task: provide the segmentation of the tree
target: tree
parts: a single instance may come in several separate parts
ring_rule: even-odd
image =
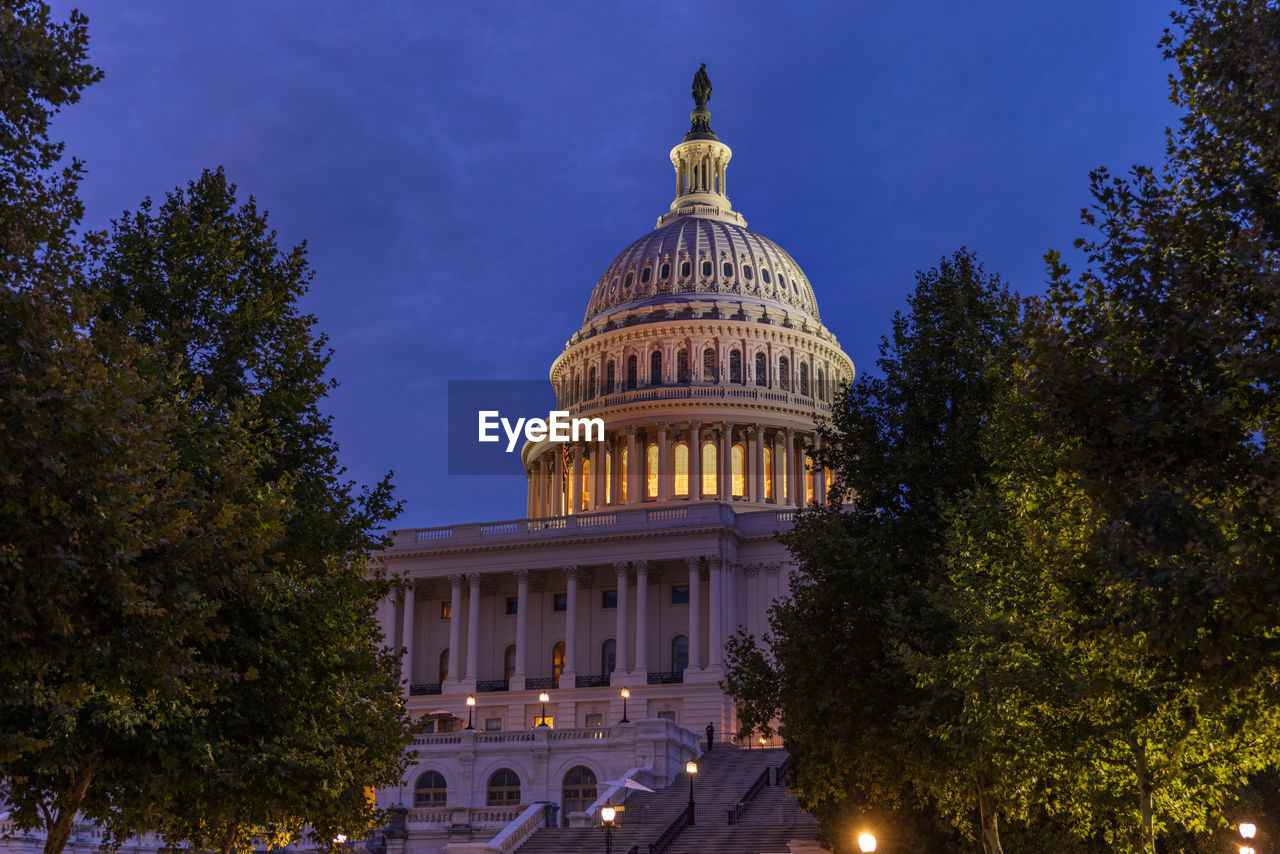
[[[967,698],[943,684],[920,684],[915,659],[943,655],[959,629],[952,615],[936,608],[930,592],[944,582],[949,514],[966,491],[985,482],[991,468],[982,443],[982,427],[1016,352],[1019,305],[996,276],[988,276],[972,254],[963,249],[920,275],[907,313],[895,315],[892,339],[881,344],[880,378],[860,377],[834,409],[814,459],[835,472],[831,498],[854,493],[853,505],[805,509],[783,540],[800,564],[791,599],[774,607],[768,643],[773,669],[751,639],[740,638],[730,646],[728,685],[752,727],[778,716],[795,761],[794,787],[806,806],[826,815],[829,832],[847,799],[889,810],[916,810],[970,834],[972,813],[979,813],[979,834],[987,851],[1001,851],[998,815],[1007,790],[984,732],[947,738]],[[930,850],[942,850],[946,828]]]

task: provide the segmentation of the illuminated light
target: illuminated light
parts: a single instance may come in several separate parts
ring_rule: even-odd
[[[603,821],[608,822],[613,822],[616,817],[616,810],[612,805],[607,805],[601,808],[601,816]]]
[[[1242,838],[1250,839],[1255,837],[1256,831],[1256,825],[1249,822],[1241,822],[1238,827],[1239,832]]]
[[[473,695],[469,695],[466,699],[466,706],[472,707],[476,705],[476,700]]]
[[[538,697],[539,701],[544,703],[549,701],[549,694],[545,691],[540,693]]]
[[[688,761],[686,764],[686,772],[690,774],[694,774],[698,773],[698,767],[695,761]]]
[[[630,699],[631,693],[628,688],[621,688],[621,695],[623,699]]]
[[[876,838],[871,833],[863,833],[858,836],[859,851],[864,852],[875,852],[877,843]]]

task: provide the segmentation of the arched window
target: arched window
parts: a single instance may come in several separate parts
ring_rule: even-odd
[[[613,360],[607,362],[604,392],[606,394],[612,394],[615,389],[615,364]]]
[[[685,279],[691,275],[691,264],[687,259],[681,263],[680,272],[680,278]]]
[[[701,487],[703,495],[713,495],[717,493],[717,451],[716,444],[712,441],[705,441],[701,447],[702,481]]]
[[[675,445],[673,451],[674,486],[673,491],[674,495],[680,496],[689,495],[689,447],[687,443],[681,442]]]
[[[563,779],[561,813],[566,816],[572,812],[584,812],[595,800],[597,796],[597,777],[592,771],[584,766],[576,766],[568,771]]]
[[[661,267],[659,273],[660,278],[665,281],[669,277],[670,273],[670,263],[664,262]]]
[[[826,400],[825,374],[823,369],[820,366],[817,370],[816,377],[817,395],[820,400]]]
[[[686,349],[682,348],[677,351],[676,358],[676,382],[681,384],[689,382],[689,375],[688,354]]]
[[[658,498],[658,445],[650,445],[645,454],[648,459],[645,467],[649,470],[645,472],[645,488],[644,492],[647,497],[652,498]]]
[[[709,383],[716,381],[716,357],[715,350],[711,348],[707,348],[703,350],[702,367],[702,380]]]
[[[629,390],[637,387],[638,382],[637,357],[633,355],[628,358],[627,365],[627,387]]]
[[[755,357],[755,384],[758,386],[768,386],[768,369],[766,357],[763,352],[758,352]]]
[[[745,496],[745,447],[741,444],[733,444],[731,451],[731,483],[733,496]]]
[[[564,670],[565,664],[565,643],[562,641],[554,644],[552,651],[552,675],[557,687],[559,686],[559,680]]]
[[[581,376],[577,374],[574,378],[573,393],[572,401],[577,404],[581,399]]]
[[[681,673],[687,668],[689,661],[688,638],[684,635],[677,635],[672,639],[671,646],[671,652],[672,672]]]
[[[650,385],[658,385],[662,383],[662,352],[655,350],[651,355],[650,361],[649,380]]]
[[[741,352],[737,349],[732,349],[729,358],[730,373],[729,382],[737,384],[741,384],[743,380],[742,375],[742,357]]]
[[[629,451],[625,446],[620,454],[621,464],[619,473],[620,487],[620,493],[621,501],[625,503],[628,499],[628,459]]]
[[[809,396],[810,391],[809,386],[809,370],[807,362],[801,362],[799,368],[799,390],[801,395],[805,396]]]
[[[518,775],[510,769],[501,769],[489,777],[487,793],[487,805],[491,807],[506,807],[515,806],[520,803],[520,781]]]
[[[725,278],[733,278],[733,266],[731,262],[726,260],[722,265],[722,273]]]
[[[438,681],[442,683],[447,682],[449,671],[449,649],[445,648],[440,654],[439,660]]]
[[[784,391],[790,391],[790,374],[789,376],[790,364],[789,359],[785,356],[781,356],[779,360],[779,388]]]
[[[612,451],[605,451],[605,493],[604,498],[605,504],[612,504],[612,487],[613,483],[612,476]]]
[[[789,466],[791,451],[784,443],[781,452],[781,467],[783,473],[781,487],[781,493],[784,503],[790,499],[791,478]]]
[[[592,399],[596,396],[597,380],[597,373],[596,368],[593,364],[589,369],[588,392],[588,399]]]
[[[437,771],[429,770],[422,774],[418,779],[415,786],[415,807],[446,807],[447,795],[447,786],[444,777]]]
[[[504,679],[509,682],[512,678],[515,672],[516,645],[512,644],[507,646],[504,652]]]
[[[650,266],[646,266],[642,272],[641,277],[641,284],[647,284],[651,279],[652,273],[652,269]]]
[[[580,495],[580,510],[586,510],[590,507],[591,473],[591,462],[589,457],[585,457],[582,461],[581,486]]]
[[[765,488],[765,500],[771,500],[775,498],[774,489],[774,476],[773,453],[771,446],[766,444],[763,449],[763,460]]]
[[[811,504],[814,499],[814,472],[811,465],[805,464],[806,474],[805,478],[806,490],[805,504]]]
[[[604,641],[601,647],[601,675],[608,675],[612,673],[616,666],[616,644],[614,639],[609,639]]]

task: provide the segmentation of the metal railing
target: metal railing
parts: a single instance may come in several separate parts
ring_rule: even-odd
[[[791,758],[789,754],[780,765],[776,767],[775,780],[775,784],[779,786],[786,786],[789,779]]]
[[[575,687],[579,688],[600,687],[609,687],[611,678],[608,674],[604,675],[578,675],[576,678],[576,683]]]
[[[683,671],[671,671],[669,672],[649,672],[647,676],[647,684],[653,685],[672,684],[678,684],[683,683]]]
[[[766,767],[752,784],[737,804],[731,809],[727,811],[727,825],[734,825],[739,823],[743,815],[762,790],[769,785],[771,770]]]
[[[410,684],[410,696],[431,695],[442,694],[442,683],[436,683],[424,683]]]
[[[689,803],[679,814],[654,843],[650,843],[647,854],[666,854],[686,828],[694,824],[694,803]]]
[[[505,679],[497,680],[478,680],[476,688],[477,692],[490,692],[505,691],[509,690],[509,682]]]
[[[525,686],[526,690],[547,690],[559,688],[559,681],[558,677],[532,677],[526,679]]]

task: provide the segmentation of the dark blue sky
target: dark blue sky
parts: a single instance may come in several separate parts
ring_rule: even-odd
[[[666,154],[687,129],[692,73],[705,61],[713,84],[712,127],[735,152],[728,179],[731,200],[753,229],[783,245],[808,273],[824,318],[860,371],[872,368],[879,342],[914,283],[914,272],[965,244],[1023,294],[1042,290],[1044,250],[1071,248],[1091,168],[1160,161],[1164,126],[1174,119],[1157,44],[1169,9],[1152,0],[1079,0],[1070,4],[1014,2],[574,2],[464,3],[292,0],[187,3],[89,2],[92,59],[107,74],[54,127],[89,168],[82,192],[93,228],[217,164],[265,209],[284,244],[308,240],[316,277],[306,303],[337,351],[330,368],[340,384],[328,406],[350,475],[365,482],[392,468],[406,507],[400,527],[518,517],[524,510],[524,477],[448,476],[443,417],[447,379],[545,379],[550,363],[580,324],[593,284],[618,251],[650,228],[671,201],[675,180]]]

